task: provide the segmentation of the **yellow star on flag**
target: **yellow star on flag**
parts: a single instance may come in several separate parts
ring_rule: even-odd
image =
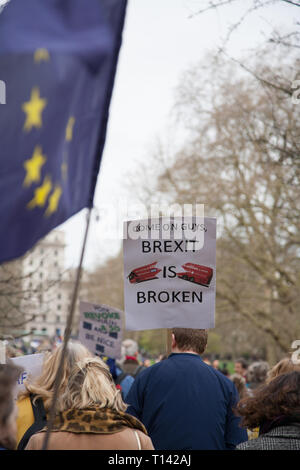
[[[40,181],[41,175],[41,167],[43,166],[47,159],[42,153],[42,150],[40,146],[35,146],[33,154],[31,158],[26,160],[23,165],[26,171],[26,176],[22,185],[27,187],[31,185],[31,183],[36,183]]]
[[[58,185],[57,184],[54,191],[49,198],[49,201],[47,209],[45,213],[46,216],[49,216],[56,211],[58,206],[59,202],[62,192],[62,188]]]
[[[42,125],[42,119],[41,115],[47,103],[47,100],[40,97],[40,93],[38,87],[34,87],[31,92],[31,96],[29,101],[23,103],[22,108],[26,115],[26,118],[24,126],[24,131],[30,131],[33,127],[40,128]]]
[[[28,208],[31,209],[37,206],[40,207],[44,206],[46,202],[48,196],[51,191],[52,187],[51,178],[50,179],[47,175],[44,179],[42,186],[38,187],[34,192],[34,197],[27,205]]]
[[[49,61],[50,57],[48,50],[44,48],[39,48],[35,50],[34,55],[34,61],[35,63],[39,63],[42,61]]]
[[[66,141],[70,141],[72,140],[73,132],[73,127],[75,122],[75,118],[72,116],[71,116],[68,121],[66,128],[66,133],[65,137]]]

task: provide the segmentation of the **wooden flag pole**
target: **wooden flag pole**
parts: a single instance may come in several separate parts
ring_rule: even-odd
[[[59,389],[61,382],[64,362],[67,349],[68,342],[71,335],[72,325],[75,309],[79,288],[81,276],[82,266],[84,256],[91,216],[92,209],[90,207],[88,212],[84,237],[81,253],[79,265],[77,269],[75,285],[73,291],[71,305],[69,313],[65,330],[62,351],[58,369],[55,379],[53,387],[53,395],[50,408],[49,414],[49,418],[47,421],[47,429],[44,441],[43,442],[42,450],[46,450],[48,444],[50,433],[54,423],[56,408],[56,404],[59,392]]]
[[[172,331],[171,329],[167,329],[166,332],[167,337],[166,340],[166,351],[168,357],[171,354],[172,350]]]

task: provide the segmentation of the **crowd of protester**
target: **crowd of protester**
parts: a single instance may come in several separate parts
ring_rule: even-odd
[[[157,358],[143,358],[135,341],[128,339],[123,341],[120,360],[96,357],[84,346],[76,340],[69,340],[60,383],[58,398],[55,404],[56,413],[48,439],[47,448],[59,450],[86,449],[144,450],[148,449],[167,450],[222,450],[226,449],[249,450],[300,449],[300,366],[286,356],[272,368],[264,361],[247,362],[244,358],[237,358],[234,362],[234,371],[218,359],[209,360],[205,353],[208,334],[206,330],[175,328],[172,332],[172,350],[170,355],[161,355]],[[56,338],[50,341],[41,341],[26,348],[21,346],[7,349],[7,363],[0,366],[0,450],[35,450],[42,449],[53,399],[54,386],[62,351],[62,342]],[[14,388],[21,370],[10,362],[10,357],[45,351],[45,358],[40,376],[25,380],[25,390],[14,400]]]

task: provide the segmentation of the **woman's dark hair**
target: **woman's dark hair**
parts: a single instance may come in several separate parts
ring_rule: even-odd
[[[300,371],[294,371],[287,374],[283,374],[272,380],[269,384],[260,386],[253,392],[253,396],[240,400],[234,412],[242,418],[242,425],[251,429],[261,425],[266,421],[272,420],[280,416],[300,417]]]

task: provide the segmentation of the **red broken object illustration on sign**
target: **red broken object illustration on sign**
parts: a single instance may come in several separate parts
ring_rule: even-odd
[[[182,273],[177,273],[177,276],[181,279],[185,280],[208,287],[211,281],[213,274],[213,269],[209,267],[196,264],[192,263],[187,263],[181,266],[186,270]]]
[[[129,282],[133,284],[133,283],[137,283],[150,280],[157,279],[157,274],[162,270],[157,268],[154,266],[158,263],[156,262],[140,267],[136,268],[130,272],[128,276]]]

